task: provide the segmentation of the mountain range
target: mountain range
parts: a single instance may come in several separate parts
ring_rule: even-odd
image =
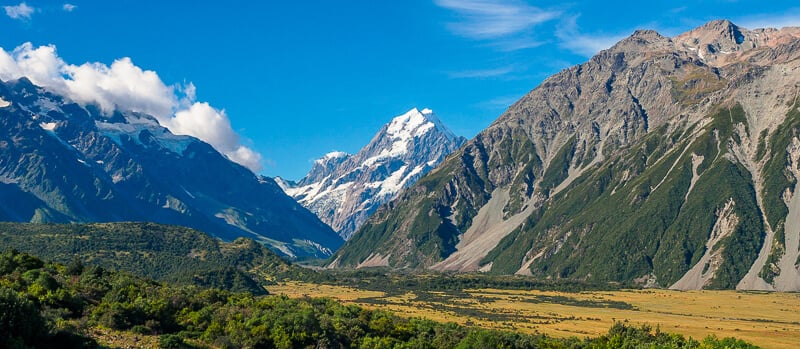
[[[315,161],[309,173],[297,183],[275,178],[285,191],[339,233],[344,239],[348,239],[379,206],[392,200],[398,193],[437,166],[445,157],[463,144],[466,140],[453,134],[435,115],[430,109],[419,110],[415,108],[395,117],[380,129],[370,142],[357,153],[352,155],[341,152],[332,152]]]
[[[726,20],[717,20],[675,37],[667,37],[651,30],[640,30],[585,62],[549,77],[514,104],[493,123],[391,202],[378,209],[330,260],[329,267],[385,266],[406,269],[531,275],[542,278],[626,282],[679,289],[727,288],[800,291],[800,181],[800,102],[800,28],[746,30]]]
[[[0,221],[61,223],[143,221],[187,226],[225,241],[247,236],[289,257],[329,257],[329,268],[387,267],[396,269],[529,275],[537,278],[616,282],[677,289],[730,289],[800,291],[800,120],[800,28],[747,29],[719,19],[672,38],[651,30],[639,30],[586,62],[550,76],[504,112],[493,124],[468,141],[451,133],[429,109],[414,109],[392,119],[356,155],[333,151],[315,162],[308,175],[296,182],[256,175],[195,137],[173,134],[150,115],[131,111],[104,112],[98,106],[81,104],[34,84],[26,78],[0,82]]]
[[[26,78],[0,82],[0,220],[20,222],[92,222],[147,221],[191,227],[227,241],[240,237],[248,237],[260,242],[287,256],[298,257],[307,256],[326,257],[344,242],[334,231],[284,193],[272,179],[256,175],[246,168],[231,161],[208,144],[194,137],[173,134],[150,115],[133,112],[102,113],[97,106],[79,104],[36,85]]]

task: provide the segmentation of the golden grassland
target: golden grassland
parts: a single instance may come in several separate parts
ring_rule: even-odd
[[[291,282],[268,287],[269,293],[286,295],[290,297],[330,297],[346,303],[393,311],[402,316],[427,318],[438,321],[448,321],[487,328],[519,331],[527,333],[542,333],[556,337],[581,336],[596,336],[607,332],[615,321],[625,321],[635,324],[649,324],[666,332],[679,333],[699,339],[711,335],[744,339],[765,348],[800,348],[800,293],[771,293],[757,292],[641,290],[568,292],[521,290],[475,289],[462,292],[428,292],[422,295],[413,293],[398,295],[387,295],[382,292],[361,290],[346,287]]]

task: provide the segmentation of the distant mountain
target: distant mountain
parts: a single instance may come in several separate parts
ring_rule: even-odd
[[[228,241],[241,237],[252,238],[288,256],[328,256],[341,245],[342,239],[327,226],[285,194],[272,179],[257,176],[247,169],[227,159],[208,144],[193,137],[172,134],[151,116],[132,112],[116,112],[112,115],[105,115],[92,105],[82,106],[33,84],[26,78],[0,83],[0,220],[22,222],[92,222],[147,221],[191,227]]]
[[[387,206],[377,211],[331,259],[332,267],[386,266],[405,268],[534,275],[538,277],[630,282],[679,289],[728,288],[800,291],[800,98],[800,27],[749,30],[722,19],[669,39],[652,30],[640,30],[582,64],[564,70],[546,80],[514,104],[491,125]]]
[[[409,186],[440,163],[446,156],[465,143],[464,137],[457,137],[428,109],[419,110],[415,108],[394,118],[379,131],[366,146],[354,155],[338,152],[332,152],[317,160],[308,174],[297,183],[276,179],[286,192],[312,211],[341,235],[344,239],[348,239],[377,208],[393,199],[400,190]]]

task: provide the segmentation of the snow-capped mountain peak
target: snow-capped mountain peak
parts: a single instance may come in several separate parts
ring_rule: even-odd
[[[435,125],[427,119],[425,114],[421,113],[416,107],[404,114],[396,117],[389,123],[386,134],[395,139],[407,139],[413,136],[417,136],[423,134]],[[428,108],[424,110],[429,111],[428,115],[433,115]]]
[[[314,215],[282,192],[272,179],[255,176],[250,170],[232,161],[209,144],[192,136],[174,134],[150,115],[127,110],[104,113],[94,104],[81,105],[68,98],[38,86],[24,78],[0,82],[0,139],[13,141],[0,149],[0,221],[73,222],[147,221],[185,226],[201,230],[226,241],[248,236],[288,256],[327,256],[342,243],[342,239]]]
[[[315,160],[316,163],[323,163],[330,160],[335,159],[339,159],[344,158],[350,156],[350,154],[344,152],[338,151],[333,151],[324,155],[322,158]]]
[[[414,109],[393,118],[374,136],[369,144],[353,155],[342,152],[331,152],[316,160],[308,174],[295,185],[285,182],[284,190],[340,233],[342,237],[348,238],[376,208],[394,198],[402,189],[411,185],[420,177],[432,169],[447,155],[459,147],[464,141],[463,137],[456,137],[435,115],[431,109]]]
[[[387,127],[386,132],[389,137],[396,139],[406,140],[414,137],[418,137],[424,134],[434,128],[443,133],[451,140],[456,136],[446,127],[441,122],[431,109],[427,108],[421,110],[413,108],[407,112],[392,119]]]

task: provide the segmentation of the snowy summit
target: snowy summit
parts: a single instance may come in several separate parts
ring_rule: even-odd
[[[341,152],[331,152],[316,161],[307,175],[295,185],[289,182],[282,182],[285,191],[331,226],[344,238],[349,238],[376,208],[393,199],[400,190],[409,186],[437,165],[447,155],[463,144],[464,138],[455,136],[435,115],[432,110],[414,108],[403,114],[395,117],[380,130],[367,145],[354,155]]]

